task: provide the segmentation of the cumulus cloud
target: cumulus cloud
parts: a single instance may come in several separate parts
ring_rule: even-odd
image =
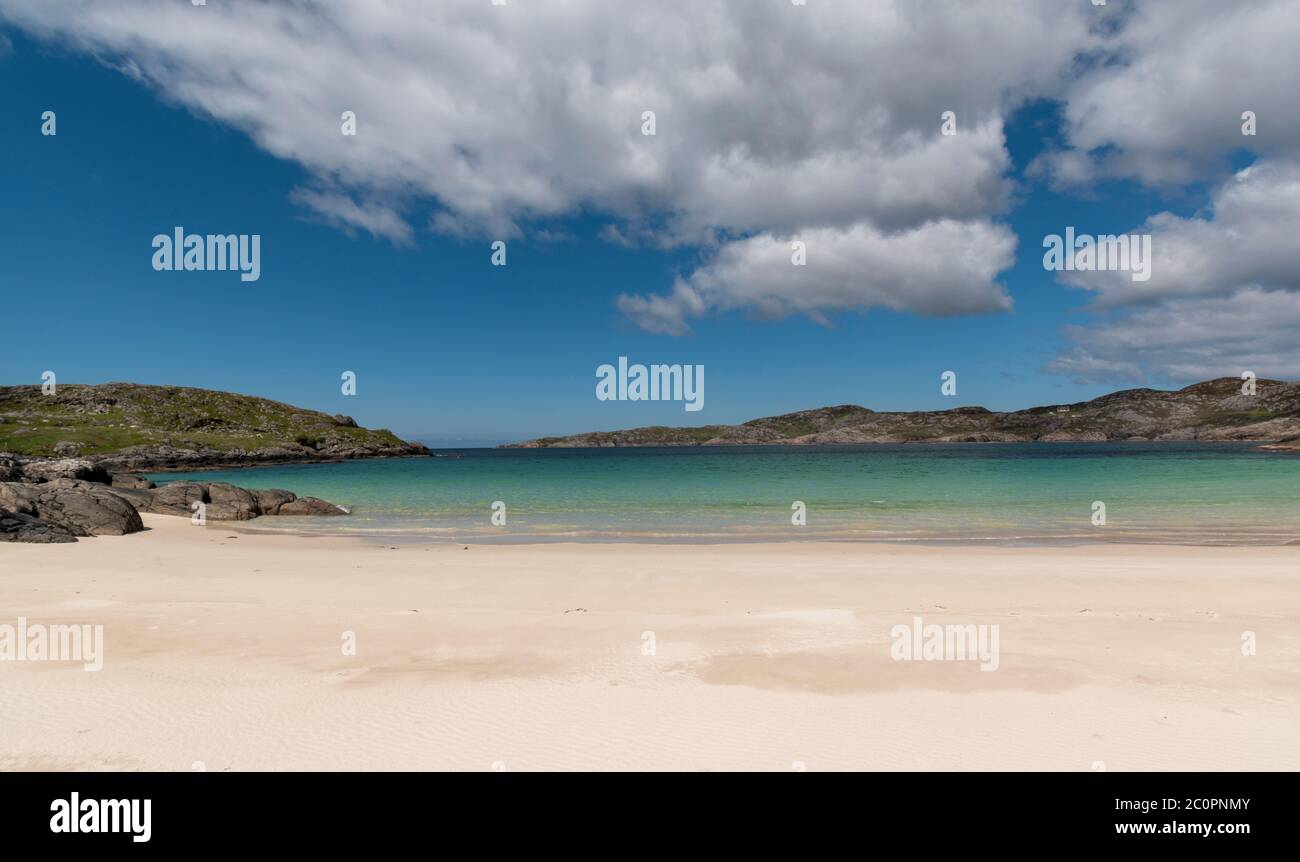
[[[688,318],[715,309],[747,308],[772,319],[802,312],[820,320],[827,312],[878,307],[936,316],[988,313],[1010,310],[1011,298],[994,278],[1013,263],[1016,238],[1006,227],[985,222],[963,222],[944,219],[891,235],[862,224],[843,228],[821,228],[791,236],[758,235],[723,245],[713,259],[686,278],[678,281],[669,295],[619,297],[619,308],[648,331],[679,335],[689,331]],[[795,241],[802,243],[804,265],[795,265]]]
[[[1075,346],[1050,364],[1049,369],[1077,380],[1096,382],[1163,380],[1188,382],[1226,376],[1237,376],[1249,369],[1264,377],[1300,380],[1300,353],[1296,349],[1296,334],[1300,329],[1300,292],[1241,288],[1226,295],[1178,300],[1128,311],[1100,326],[1080,326],[1068,328]]]
[[[930,315],[985,313],[1011,307],[996,276],[1010,264],[1015,238],[996,221],[1012,197],[1002,123],[1025,97],[1062,99],[1067,147],[1039,164],[1060,184],[1078,189],[1103,176],[1177,185],[1215,175],[1232,152],[1246,148],[1263,158],[1253,171],[1228,180],[1205,212],[1186,218],[1163,212],[1138,229],[1155,235],[1155,263],[1150,282],[1077,273],[1069,284],[1094,292],[1101,322],[1071,330],[1077,349],[1057,362],[1072,374],[1133,374],[1199,366],[1189,353],[1136,356],[1140,327],[1163,327],[1195,339],[1202,330],[1184,323],[1218,308],[1258,306],[1261,325],[1298,289],[1286,255],[1294,246],[1300,119],[1291,96],[1300,73],[1298,0],[1154,0],[1107,7],[1036,0],[824,0],[805,6],[744,0],[611,3],[594,0],[514,3],[341,0],[225,0],[200,7],[172,0],[0,0],[0,18],[35,36],[92,53],[176,104],[243,131],[268,153],[303,165],[310,179],[291,196],[315,218],[406,245],[423,229],[474,237],[550,236],[549,219],[591,214],[607,224],[601,235],[614,243],[699,247],[703,263],[664,292],[618,300],[625,314],[650,331],[679,334],[709,311],[744,310],[768,317],[882,307]],[[808,267],[791,267],[788,242],[797,236],[808,244]],[[956,112],[959,135],[938,134],[943,110]],[[357,136],[339,134],[343,111],[356,112]],[[1241,113],[1257,115],[1258,135],[1241,136]],[[645,111],[654,111],[656,135],[641,135]],[[1204,357],[1237,355],[1207,341]]]
[[[1285,163],[1262,163],[1237,173],[1215,191],[1205,211],[1187,219],[1167,212],[1154,215],[1129,233],[1152,235],[1152,274],[1148,281],[1134,281],[1127,272],[1077,271],[1060,273],[1062,282],[1097,292],[1098,306],[1111,306],[1173,297],[1228,293],[1246,285],[1269,289],[1300,290],[1300,272],[1296,265],[1296,237],[1300,235],[1300,165]]]
[[[1074,346],[1049,368],[1085,380],[1142,380],[1150,376],[1175,380],[1194,380],[1211,376],[1236,375],[1246,368],[1273,377],[1300,377],[1300,353],[1296,352],[1295,335],[1300,319],[1300,274],[1296,266],[1296,237],[1300,235],[1300,166],[1287,163],[1262,163],[1238,173],[1216,190],[1206,211],[1188,219],[1162,212],[1134,231],[1152,233],[1152,276],[1148,282],[1133,282],[1125,272],[1062,272],[1065,282],[1096,292],[1100,321],[1067,329]]]
[[[1028,0],[928,4],[828,2],[800,8],[737,2],[629,4],[578,2],[495,6],[482,2],[227,2],[198,8],[163,0],[87,4],[73,0],[0,0],[0,14],[39,35],[71,41],[128,66],[171,99],[248,131],[261,146],[369,197],[427,195],[441,227],[511,232],[523,221],[590,207],[622,217],[666,221],[686,240],[712,229],[739,231],[845,224],[868,217],[897,228],[931,217],[980,217],[1003,202],[1005,155],[998,121],[1011,89],[1048,87],[1087,35],[1083,16]],[[963,135],[939,139],[939,112],[957,111]],[[360,130],[354,139],[339,135],[339,112],[354,109]],[[644,111],[656,113],[656,136],[640,134]]]
[[[1002,119],[1020,98],[1061,92],[1061,70],[1098,42],[1096,6],[1022,0],[821,0],[808,6],[740,0],[610,3],[597,0],[515,3],[344,0],[272,3],[233,0],[196,7],[171,0],[0,0],[0,17],[41,38],[74,45],[146,82],[169,100],[246,132],[265,151],[302,164],[313,178],[294,200],[332,223],[408,243],[414,224],[453,234],[507,238],[546,229],[545,219],[591,213],[608,221],[604,236],[619,242],[714,249],[709,264],[666,297],[623,301],[632,317],[659,331],[678,331],[702,307],[754,306],[784,314],[880,305],[929,313],[963,313],[1007,306],[992,277],[1008,240],[990,225],[1010,197]],[[804,283],[775,272],[745,290],[735,274],[777,238],[799,232],[817,241]],[[971,266],[963,278],[954,278],[955,261],[936,263],[915,249],[917,236],[954,240]],[[939,135],[941,111],[956,113],[959,134]],[[356,112],[357,136],[340,135],[340,113]],[[892,253],[915,262],[913,277],[886,260]],[[641,134],[646,111],[655,112],[655,136]],[[871,263],[876,273],[849,273],[854,260]]]
[[[1300,114],[1295,105],[1295,82],[1300,79],[1300,4],[1293,0],[1145,0],[1130,5],[1093,64],[1070,84],[1065,93],[1066,134],[1071,148],[1047,154],[1038,167],[1048,172],[1060,187],[1075,188],[1106,178],[1133,178],[1152,185],[1186,184],[1225,169],[1228,155],[1245,149],[1265,158],[1300,159]],[[1242,113],[1255,112],[1258,134],[1244,137]]]

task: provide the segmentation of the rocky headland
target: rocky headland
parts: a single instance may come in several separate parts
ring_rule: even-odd
[[[191,470],[368,458],[428,455],[428,450],[421,444],[403,441],[387,429],[365,429],[349,416],[328,414],[252,396],[183,387],[110,383],[98,385],[60,384],[48,395],[37,385],[0,387],[0,451],[18,456],[52,458],[75,457],[88,459],[112,472]]]
[[[424,445],[403,441],[389,431],[360,428],[351,417],[321,413],[255,397],[192,388],[112,383],[94,386],[67,384],[46,395],[40,386],[0,387],[0,541],[54,543],[75,541],[80,537],[134,533],[143,529],[140,512],[190,517],[199,513],[211,521],[242,521],[264,516],[345,515],[345,508],[283,489],[247,489],[223,482],[172,482],[159,486],[136,473],[240,467],[282,463],[324,462],[363,458],[428,455]]]
[[[1011,412],[995,412],[979,406],[964,406],[942,411],[880,412],[854,405],[827,407],[758,419],[737,425],[714,425],[695,427],[650,427],[543,438],[509,445],[524,448],[573,447],[846,444],[869,443],[1182,441],[1259,441],[1263,450],[1300,451],[1300,383],[1260,379],[1255,382],[1255,394],[1245,394],[1240,378],[1219,378],[1171,392],[1146,388],[1119,391],[1084,402],[1048,405]]]

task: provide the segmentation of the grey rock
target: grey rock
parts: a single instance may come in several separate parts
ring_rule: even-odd
[[[141,489],[117,487],[112,487],[108,489],[116,496],[125,500],[140,512],[151,512],[155,496],[152,489]]]
[[[49,543],[70,543],[78,541],[69,529],[63,526],[44,521],[27,514],[0,510],[0,542]]]
[[[250,491],[256,498],[258,509],[262,515],[277,515],[284,504],[294,502],[297,498],[293,492],[281,489],[260,489]]]
[[[258,513],[246,506],[231,502],[214,502],[205,504],[203,511],[205,519],[212,521],[245,521],[258,517]]]
[[[138,489],[153,489],[157,485],[152,481],[139,475],[122,473],[116,473],[111,475],[111,486],[115,488]]]
[[[89,459],[79,458],[61,458],[59,459],[35,459],[25,460],[22,465],[23,477],[34,482],[50,481],[58,479],[69,479],[108,484],[111,478],[105,469]]]
[[[160,514],[191,516],[195,502],[204,502],[204,513],[207,520],[219,521],[228,520],[243,521],[266,515],[343,515],[349,513],[334,504],[315,498],[299,498],[292,492],[282,489],[250,490],[226,483],[204,483],[177,481],[152,490],[116,488],[111,490],[127,500],[139,511]]]
[[[21,463],[14,457],[10,456],[7,454],[0,454],[0,482],[15,482],[21,480],[23,473]]]
[[[143,524],[135,507],[105,486],[73,479],[56,479],[38,484],[0,483],[0,507],[66,528],[73,536],[121,535],[143,530]]]
[[[191,515],[193,503],[205,501],[205,488],[202,484],[185,481],[167,483],[152,492],[152,503],[147,511],[163,514]]]
[[[335,504],[313,497],[303,497],[280,506],[277,514],[281,516],[335,516],[349,514],[344,510]]]
[[[247,490],[230,484],[213,482],[206,485],[207,518],[215,520],[247,520],[257,517],[261,512],[255,495]]]

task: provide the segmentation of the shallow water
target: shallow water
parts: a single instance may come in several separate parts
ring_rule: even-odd
[[[943,444],[515,450],[479,449],[435,450],[435,457],[287,466],[152,476],[160,482],[184,478],[231,482],[246,487],[280,487],[345,505],[354,512],[350,518],[259,519],[246,526],[259,530],[360,534],[395,541],[783,541],[805,539],[1020,543],[1146,541],[1191,544],[1282,544],[1300,540],[1300,455],[1257,451],[1254,444],[1120,443],[1044,443],[1036,444]],[[806,504],[806,526],[792,525],[792,503]],[[493,502],[505,503],[506,525],[491,524]],[[1094,525],[1094,502],[1105,503],[1106,525]]]

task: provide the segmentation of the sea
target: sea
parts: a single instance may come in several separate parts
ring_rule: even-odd
[[[250,488],[284,488],[346,506],[351,516],[263,518],[233,526],[252,531],[361,536],[385,542],[720,542],[853,541],[1023,545],[1125,542],[1200,545],[1300,545],[1300,454],[1262,452],[1250,443],[1124,442],[1120,443],[936,444],[540,449],[440,449],[429,457],[352,461],[152,475],[154,481],[224,481]]]

